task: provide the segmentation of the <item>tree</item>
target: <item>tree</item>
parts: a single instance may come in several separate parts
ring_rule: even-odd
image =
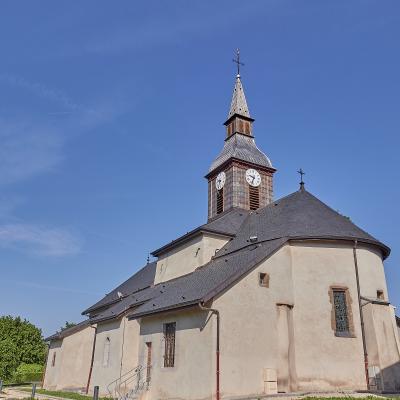
[[[61,326],[61,331],[62,331],[69,328],[76,326],[76,323],[71,322],[67,321],[66,321],[64,326],[62,328]]]
[[[46,357],[46,345],[43,339],[41,330],[26,320],[22,320],[20,317],[4,316],[0,318],[0,379],[6,380],[10,378],[21,363],[28,364],[37,364],[44,365]]]

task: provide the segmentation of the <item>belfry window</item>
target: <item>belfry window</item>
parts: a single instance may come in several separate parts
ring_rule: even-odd
[[[223,212],[224,206],[224,197],[223,188],[219,189],[221,190],[217,190],[217,214],[219,214]]]
[[[257,187],[249,186],[249,204],[250,210],[257,210],[259,207],[260,202],[259,201],[259,187]]]
[[[176,326],[176,322],[171,322],[173,323],[168,323],[164,324],[164,367],[174,367],[175,361],[175,344]]]
[[[56,358],[56,352],[53,352],[52,360],[51,365],[53,367],[55,366]]]
[[[336,326],[335,332],[337,336],[348,336],[350,333],[348,310],[346,296],[346,291],[342,289],[333,289],[333,297],[335,316],[335,328]]]

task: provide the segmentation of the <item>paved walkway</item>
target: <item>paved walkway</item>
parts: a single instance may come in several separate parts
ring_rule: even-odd
[[[31,394],[30,392],[27,392],[13,388],[4,388],[2,393],[0,393],[0,399],[3,400],[9,400],[14,399],[18,400],[25,399],[29,399]],[[67,400],[64,398],[56,397],[40,394],[35,394],[35,399],[44,400]]]

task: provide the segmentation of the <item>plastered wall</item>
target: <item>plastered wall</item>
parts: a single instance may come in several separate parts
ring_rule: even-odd
[[[85,390],[89,374],[94,334],[94,330],[90,326],[60,340],[51,342],[49,348],[49,352],[44,383],[45,389],[63,390],[80,391]],[[55,366],[52,365],[53,353],[56,353]]]
[[[44,388],[49,390],[56,389],[59,377],[59,372],[62,361],[62,350],[61,352],[62,344],[62,340],[56,340],[50,342],[49,348],[46,367],[45,376],[43,384]],[[52,362],[54,355],[56,353],[56,359],[53,367]]]
[[[120,319],[102,323],[98,325],[92,375],[90,386],[90,392],[93,392],[93,386],[99,386],[100,395],[109,395],[109,389],[112,393],[115,389],[115,384],[111,383],[137,366],[138,354],[139,326],[136,320],[129,321],[124,317]],[[133,383],[129,382],[127,386],[128,391]],[[108,352],[108,356],[104,355]]]
[[[216,334],[214,317],[207,319],[207,313],[196,309],[173,313],[166,313],[158,316],[142,318],[140,332],[140,350],[139,354],[140,364],[146,366],[147,350],[146,342],[152,342],[152,361],[151,382],[149,392],[145,395],[150,399],[183,399],[190,400],[211,398],[215,385],[215,340]],[[164,344],[163,323],[176,322],[176,355],[174,367],[164,367]]]
[[[155,284],[173,279],[179,276],[187,274],[194,271],[197,268],[210,261],[212,256],[214,256],[217,249],[221,249],[227,242],[229,238],[208,234],[200,234],[191,240],[171,250],[160,256],[157,265],[155,280]]]

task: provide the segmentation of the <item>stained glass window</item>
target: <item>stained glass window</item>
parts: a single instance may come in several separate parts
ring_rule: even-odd
[[[346,292],[343,290],[333,290],[333,295],[335,311],[336,331],[337,334],[349,334],[349,325],[347,305],[346,298]]]

